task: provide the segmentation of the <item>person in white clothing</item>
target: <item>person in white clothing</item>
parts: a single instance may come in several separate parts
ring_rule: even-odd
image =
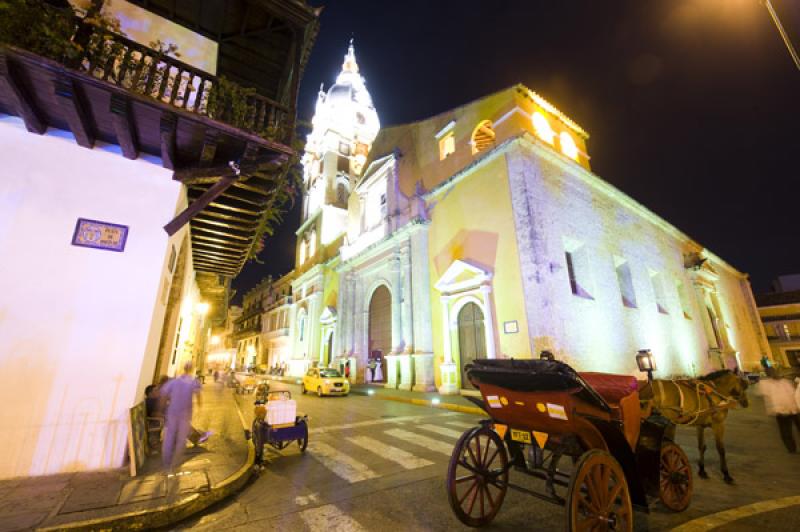
[[[790,453],[797,453],[797,448],[793,433],[793,424],[800,433],[800,407],[797,402],[795,388],[792,381],[779,377],[775,368],[769,368],[767,372],[769,377],[760,381],[758,387],[758,393],[764,396],[767,415],[775,416],[784,445]]]

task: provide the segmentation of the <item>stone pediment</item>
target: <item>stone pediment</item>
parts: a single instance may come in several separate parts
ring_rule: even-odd
[[[451,293],[474,289],[491,281],[492,274],[464,260],[456,259],[451,264],[437,282],[434,287],[442,293]]]

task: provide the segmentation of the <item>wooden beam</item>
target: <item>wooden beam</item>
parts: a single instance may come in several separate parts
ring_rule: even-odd
[[[22,118],[26,128],[30,132],[42,135],[46,131],[47,126],[41,115],[28,95],[9,61],[5,50],[0,50],[0,84],[6,93],[11,97],[14,110],[18,116]]]
[[[205,131],[202,148],[201,147],[200,164],[201,166],[206,167],[211,165],[214,159],[219,141],[220,134],[219,130],[209,128]]]
[[[93,148],[95,141],[95,135],[93,126],[86,106],[83,101],[83,96],[78,89],[74,81],[66,75],[62,74],[56,77],[54,81],[54,93],[56,101],[70,129],[79,145],[86,148]]]
[[[235,277],[238,273],[238,271],[231,271],[223,269],[220,269],[212,267],[203,267],[199,266],[194,269],[199,272],[208,273],[229,277]]]
[[[212,207],[219,209],[233,212],[246,215],[252,216],[257,219],[261,216],[261,213],[256,211],[246,209],[238,207],[217,202],[213,202],[209,204]]]
[[[197,225],[192,225],[192,231],[196,233],[197,231],[201,231],[201,232],[219,236],[231,238],[235,240],[250,241],[253,235],[247,236],[243,236],[237,233],[229,231],[223,231],[218,229],[214,229]]]
[[[209,209],[206,209],[199,214],[195,219],[204,220],[208,218],[212,218],[216,220],[222,220],[255,226],[258,224],[258,219],[252,219],[242,218],[235,216],[216,212]]]
[[[183,211],[164,227],[167,234],[171,236],[174,234],[204,208],[213,202],[217,198],[238,179],[238,176],[222,177],[221,180],[211,187],[202,195],[194,201]]]
[[[133,120],[130,111],[130,105],[128,99],[122,95],[117,93],[112,93],[110,103],[111,122],[118,142],[122,150],[124,157],[135,160],[139,155],[139,148]]]
[[[193,262],[197,265],[212,265],[218,267],[234,270],[239,268],[241,265],[241,261],[237,262],[229,262],[219,261],[215,259],[199,257],[194,257]]]
[[[257,224],[254,223],[248,226],[204,218],[199,215],[192,220],[193,227],[197,224],[202,224],[231,229],[252,233]]]
[[[192,237],[193,240],[199,240],[218,243],[223,245],[227,248],[233,250],[245,250],[251,247],[249,243],[245,244],[237,242],[232,242],[228,239],[218,238],[202,235],[197,234],[193,234]]]
[[[235,175],[236,171],[232,166],[233,160],[227,164],[215,166],[202,166],[177,170],[173,173],[173,179],[180,181],[186,184],[197,184],[196,180],[208,178],[214,178]],[[270,154],[245,161],[243,157],[243,163],[239,167],[239,172],[246,175],[254,173],[260,170],[265,165],[273,163],[281,164],[288,160],[287,154],[280,154],[272,153]]]
[[[214,255],[219,255],[237,259],[241,257],[243,253],[243,250],[239,249],[234,250],[220,245],[202,241],[193,240],[193,249],[197,252],[201,252]]]
[[[174,114],[167,112],[162,112],[160,120],[160,144],[162,163],[163,167],[174,171],[177,165],[176,156],[176,140],[177,118]]]

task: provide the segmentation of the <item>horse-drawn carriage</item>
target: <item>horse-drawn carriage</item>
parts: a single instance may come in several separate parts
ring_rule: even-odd
[[[509,488],[567,507],[568,530],[633,530],[633,507],[648,511],[648,497],[657,498],[669,509],[680,512],[688,506],[692,492],[692,472],[687,456],[674,441],[675,426],[665,418],[650,414],[648,407],[641,404],[635,377],[597,373],[578,373],[566,364],[552,360],[477,360],[467,367],[468,379],[480,390],[483,400],[474,399],[491,417],[466,431],[456,443],[448,468],[447,486],[450,505],[458,519],[468,526],[486,525],[495,517]],[[544,491],[535,491],[508,482],[511,468],[544,481]]]

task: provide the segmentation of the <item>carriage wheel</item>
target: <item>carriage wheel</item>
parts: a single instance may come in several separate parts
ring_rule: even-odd
[[[608,453],[602,450],[594,449],[583,454],[578,463],[570,483],[566,507],[567,513],[568,531],[633,531],[633,523],[632,504],[626,479],[618,462]]]
[[[460,521],[469,526],[476,527],[488,524],[495,517],[501,506],[508,487],[508,456],[503,442],[494,431],[486,427],[481,427],[468,430],[462,435],[456,444],[449,462],[447,477],[448,496],[451,508]]]
[[[693,486],[691,467],[687,456],[679,446],[672,442],[666,442],[661,449],[659,487],[659,497],[664,506],[673,511],[679,512],[685,510],[689,505],[692,496]]]
[[[301,452],[305,452],[308,442],[308,431],[306,422],[303,420],[297,422],[298,427],[301,423],[304,428],[304,437],[297,439],[297,442]]]

